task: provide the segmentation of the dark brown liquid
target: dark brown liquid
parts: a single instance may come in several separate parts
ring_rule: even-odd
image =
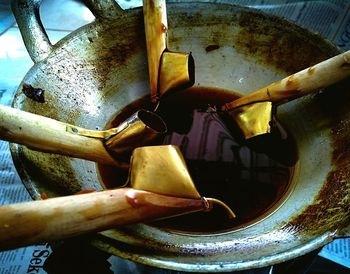
[[[178,231],[207,233],[239,228],[257,219],[278,203],[287,192],[297,159],[295,144],[289,135],[284,136],[277,130],[271,134],[258,137],[245,141],[240,134],[231,118],[218,114],[213,106],[222,104],[237,99],[237,95],[222,90],[203,88],[191,88],[170,97],[162,102],[158,113],[165,121],[168,127],[168,134],[163,138],[157,140],[157,144],[171,144],[179,146],[185,158],[191,176],[200,194],[205,197],[211,197],[219,199],[226,203],[238,217],[229,221],[226,211],[221,207],[216,205],[210,213],[201,212],[177,217],[152,223],[157,226]],[[110,167],[99,165],[99,172],[102,180],[107,188],[113,188],[123,185],[127,178],[127,172],[114,167]],[[150,108],[148,96],[133,103],[119,113],[116,117],[107,127],[116,126],[140,108]]]

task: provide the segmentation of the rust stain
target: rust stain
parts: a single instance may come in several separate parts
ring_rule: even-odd
[[[297,228],[306,232],[309,234],[315,235],[327,231],[333,231],[350,221],[350,195],[349,191],[350,187],[349,181],[350,171],[333,170],[328,176],[326,184],[325,185],[320,192],[316,200],[291,222],[290,224]]]
[[[18,152],[21,159],[21,164],[25,167],[27,172],[31,179],[38,183],[37,186],[39,193],[43,192],[47,193],[50,197],[70,195],[80,190],[81,188],[70,166],[69,159],[68,157],[64,157],[59,155],[36,152],[21,146],[20,152]]]
[[[329,173],[322,188],[314,202],[302,212],[292,220],[291,224],[310,234],[318,234],[327,231],[334,231],[347,225],[350,223],[350,129],[350,115],[348,105],[350,99],[349,90],[349,79],[333,87],[329,90],[320,94],[315,98],[315,102],[329,119],[327,126],[329,126],[332,140],[333,153],[332,154],[332,162],[333,168]],[[333,96],[335,91],[338,96]]]
[[[91,53],[94,57],[92,61],[92,64],[95,70],[95,76],[99,77],[102,87],[104,87],[104,83],[111,77],[109,74],[113,69],[120,68],[120,66],[126,65],[132,56],[144,48],[146,44],[145,40],[143,16],[139,15],[134,17],[132,22],[130,18],[125,18],[125,22],[120,27],[120,23],[116,28],[113,24],[107,28],[104,28],[99,34],[98,38],[94,39],[94,44],[91,48]],[[118,37],[117,41],[114,37]]]
[[[296,72],[319,62],[337,54],[337,50],[332,46],[326,47],[323,39],[315,34],[310,33],[306,33],[299,28],[290,23],[279,18],[247,12],[241,13],[238,21],[240,28],[238,35],[235,37],[234,46],[238,51],[250,57],[255,59],[259,62],[276,68],[290,74]],[[288,28],[288,32],[284,31]]]

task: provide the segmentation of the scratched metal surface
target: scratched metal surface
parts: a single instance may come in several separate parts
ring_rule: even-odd
[[[71,191],[75,191],[75,189],[73,190],[69,190]],[[337,129],[340,130],[342,129]],[[18,83],[18,82],[17,81],[17,83]]]

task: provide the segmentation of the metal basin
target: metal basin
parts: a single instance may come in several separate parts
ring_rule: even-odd
[[[293,101],[278,108],[278,117],[295,139],[299,159],[298,168],[293,177],[294,187],[278,206],[262,219],[242,228],[224,232],[205,234],[179,233],[144,224],[139,224],[102,232],[91,237],[91,243],[106,252],[152,266],[182,271],[205,272],[227,272],[261,267],[286,261],[317,249],[338,237],[349,235],[350,201],[350,157],[349,132],[350,114],[348,85],[343,83],[323,92]],[[102,129],[119,110],[148,94],[148,75],[142,9],[120,10],[113,1],[86,1],[96,18],[94,22],[75,31],[54,45],[50,44],[35,12],[38,8],[37,1],[26,1],[16,0],[13,5],[17,21],[29,52],[35,64],[26,75],[15,96],[13,107],[91,129]],[[239,91],[244,94],[339,53],[337,48],[315,34],[278,18],[261,14],[256,11],[224,3],[202,1],[190,2],[168,3],[169,45],[173,51],[192,52],[196,65],[196,86],[213,87]],[[40,199],[40,193],[44,192],[51,197],[71,194],[84,189],[103,189],[95,164],[87,161],[36,152],[22,146],[11,144],[11,151],[17,169],[25,185],[34,199]],[[22,89],[24,83],[45,89],[45,103],[35,102],[24,95]]]

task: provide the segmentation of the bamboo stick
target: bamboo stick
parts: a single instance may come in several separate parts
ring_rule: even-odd
[[[161,58],[163,53],[167,47],[166,33],[168,28],[166,12],[166,5],[165,0],[144,0],[143,3],[144,21],[146,38],[148,65],[150,85],[151,100],[155,103],[158,99],[158,88],[159,70]]]
[[[122,189],[110,190],[86,194],[76,195],[10,205],[0,207],[0,250],[12,249],[17,247],[62,239],[79,235],[85,233],[95,232],[113,228],[117,226],[146,221],[191,212],[209,209],[207,204],[200,199],[195,199],[177,198],[129,188],[120,188]]]
[[[74,128],[75,126],[61,122],[42,116],[23,111],[9,107],[0,105],[0,139],[6,140],[12,142],[22,144],[32,149],[44,152],[54,153],[88,160],[111,165],[118,164],[116,160],[109,154],[104,145],[102,140],[73,133],[67,130],[67,127]]]
[[[258,102],[269,101],[277,103],[294,99],[308,94],[329,86],[350,76],[350,51],[348,51],[343,53],[310,67],[289,76],[279,81],[277,81],[265,87],[224,105],[222,108],[223,111],[227,111],[246,105]]]

